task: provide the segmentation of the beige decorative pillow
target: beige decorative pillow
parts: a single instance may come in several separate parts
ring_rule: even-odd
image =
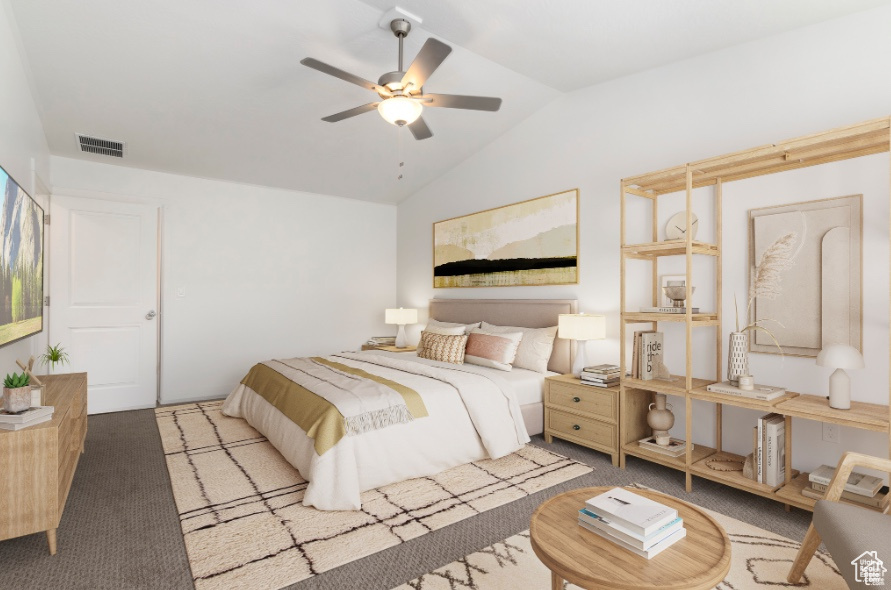
[[[447,322],[443,322],[433,319],[428,319],[427,329],[428,331],[431,327],[446,328],[453,328],[460,327],[464,329],[464,334],[469,334],[471,329],[480,327],[480,322],[467,324]]]
[[[439,334],[442,335],[465,335],[465,325],[457,325],[453,327],[448,327],[435,324],[428,324],[421,333]],[[423,337],[417,346],[417,355],[421,356],[424,349]]]
[[[522,332],[496,334],[483,331],[475,327],[468,336],[468,340],[466,345],[464,361],[470,364],[474,364],[506,371],[510,371],[519,345],[523,337]]]
[[[481,329],[490,333],[500,334],[521,332],[523,337],[520,343],[512,367],[527,369],[542,373],[546,373],[553,346],[557,333],[557,326],[536,329],[508,326],[498,326],[482,322]]]
[[[422,331],[421,338],[417,351],[417,357],[455,364],[463,364],[466,344],[468,339],[468,335],[446,335]]]

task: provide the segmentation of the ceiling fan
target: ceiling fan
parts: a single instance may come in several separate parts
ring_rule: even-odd
[[[502,98],[443,94],[424,94],[422,85],[452,51],[451,47],[433,38],[427,40],[407,71],[403,70],[403,41],[411,29],[411,22],[398,18],[391,21],[390,28],[399,41],[398,71],[385,73],[379,79],[377,84],[312,58],[304,58],[300,63],[308,67],[376,92],[382,100],[370,103],[322,118],[323,121],[334,123],[376,109],[387,122],[401,127],[407,125],[415,139],[420,140],[432,137],[432,133],[420,114],[424,106],[489,111],[499,111]]]

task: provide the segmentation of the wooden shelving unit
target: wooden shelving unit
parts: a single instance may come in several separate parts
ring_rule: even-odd
[[[723,369],[722,288],[722,186],[728,182],[891,151],[891,119],[887,117],[716,157],[628,178],[621,180],[621,364],[623,376],[627,372],[626,335],[630,326],[646,324],[655,331],[662,322],[683,323],[685,331],[685,373],[668,380],[644,380],[623,378],[620,385],[620,465],[624,467],[627,454],[685,472],[687,491],[691,491],[693,475],[715,481],[796,507],[811,510],[816,502],[800,493],[808,484],[808,475],[792,469],[792,417],[818,421],[886,434],[891,453],[891,385],[889,380],[889,405],[853,402],[850,410],[831,409],[825,397],[791,392],[770,402],[708,392],[706,386],[721,379]],[[710,458],[743,459],[722,450],[722,408],[726,405],[782,414],[785,418],[786,436],[786,480],[782,485],[773,487],[744,478],[740,473],[711,470],[705,463]],[[692,314],[689,305],[686,314],[645,313],[626,309],[627,281],[626,264],[628,260],[642,260],[652,264],[652,307],[660,302],[658,263],[665,256],[684,256],[686,271],[687,301],[692,301],[693,269],[694,256],[708,256],[715,262],[716,313]],[[646,423],[647,407],[657,392],[683,397],[686,420],[686,440],[692,441],[693,400],[714,403],[716,419],[716,449],[696,444],[680,457],[674,458],[641,448],[636,442],[651,434]],[[715,243],[694,241],[689,231],[684,240],[659,241],[658,196],[684,191],[686,195],[686,226],[692,226],[692,193],[695,188],[714,186],[714,211]],[[693,328],[714,328],[716,354],[714,379],[693,378],[692,374]],[[626,243],[626,206],[628,197],[648,199],[651,203],[652,242]]]

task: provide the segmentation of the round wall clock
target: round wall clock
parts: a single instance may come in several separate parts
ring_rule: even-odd
[[[685,239],[687,230],[686,223],[686,211],[681,211],[671,216],[666,225],[666,239],[670,240]],[[698,219],[696,215],[692,213],[692,239],[695,240],[698,227]]]

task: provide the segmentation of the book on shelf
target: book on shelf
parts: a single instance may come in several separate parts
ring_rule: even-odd
[[[674,438],[670,438],[668,446],[657,445],[655,437],[648,437],[638,441],[639,446],[668,456],[677,457],[683,455],[686,451],[686,441]],[[696,447],[691,445],[691,449]]]
[[[50,421],[52,418],[52,414],[46,415],[24,423],[4,423],[0,422],[0,430],[4,430],[15,431],[31,427],[41,423]]]
[[[588,373],[603,374],[617,372],[621,369],[618,365],[610,364],[602,364],[600,365],[591,366],[583,368],[583,372]]]
[[[586,501],[586,508],[610,522],[624,527],[639,535],[646,537],[672,521],[678,516],[676,510],[625,489],[616,487]]]
[[[643,307],[639,310],[644,313],[676,314],[686,314],[686,307]],[[699,314],[701,309],[697,307],[693,307],[691,310],[691,314]]]
[[[763,439],[762,444],[764,456],[762,460],[762,464],[764,471],[762,479],[765,484],[772,486],[779,486],[785,479],[785,418],[781,415],[773,413],[761,417]]]
[[[728,382],[712,383],[706,387],[707,391],[717,393],[766,401],[771,401],[783,396],[786,392],[785,388],[761,385],[755,385],[753,390],[744,390],[732,385]]]
[[[882,508],[882,503],[889,491],[888,486],[883,486],[875,496],[871,497],[846,491],[842,491],[841,498],[853,503],[873,508]],[[814,499],[823,499],[828,486],[811,482],[810,487],[806,487],[801,490],[802,495]]]
[[[641,334],[640,365],[640,379],[645,380],[651,380],[657,377],[658,373],[658,368],[662,365],[663,357],[663,334],[660,332],[651,332]]]
[[[604,538],[630,551],[647,559],[651,559],[678,541],[686,536],[686,528],[682,527],[658,543],[645,550],[642,550],[603,531],[585,521],[580,520],[578,524],[587,530]]]
[[[46,417],[51,418],[54,411],[54,406],[35,406],[21,412],[15,413],[11,413],[4,410],[0,410],[0,424],[26,424],[41,418]]]
[[[635,331],[633,337],[632,366],[632,378],[639,379],[641,378],[641,373],[640,369],[641,365],[641,338],[643,333],[654,333],[654,331]]]
[[[845,485],[844,490],[852,493],[870,497],[875,496],[884,484],[880,478],[856,472],[852,472]],[[812,484],[815,483],[828,486],[835,472],[835,468],[827,465],[823,465],[809,474],[809,480]]]
[[[603,531],[612,536],[641,550],[646,550],[655,545],[683,527],[683,519],[679,517],[659,529],[650,535],[645,537],[617,524],[611,522],[586,508],[579,510],[579,521],[584,522]]]

